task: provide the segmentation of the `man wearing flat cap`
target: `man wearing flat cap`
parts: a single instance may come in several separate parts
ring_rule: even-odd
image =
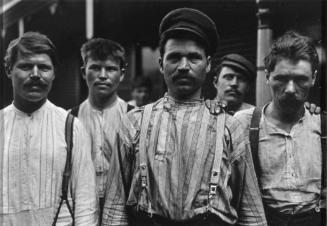
[[[162,19],[159,30],[160,41],[159,46],[160,50],[159,65],[169,91],[156,102],[131,111],[124,118],[115,138],[118,151],[113,152],[111,160],[102,224],[107,225],[137,225],[148,226],[199,225],[203,226],[216,225],[222,226],[237,225],[266,225],[263,208],[251,158],[238,121],[223,112],[219,114],[211,114],[201,97],[201,87],[211,66],[211,57],[218,45],[218,36],[215,24],[206,14],[194,9],[182,8],[171,11]]]
[[[227,54],[220,59],[218,64],[214,71],[215,74],[213,82],[214,85],[217,90],[217,94],[216,99],[220,102],[225,102],[226,106],[226,111],[232,115],[237,111],[255,107],[252,105],[244,102],[244,98],[250,87],[251,81],[254,81],[255,75],[255,68],[253,64],[241,55],[237,54]]]

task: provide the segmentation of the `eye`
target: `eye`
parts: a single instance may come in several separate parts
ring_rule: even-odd
[[[202,60],[202,56],[200,54],[196,53],[190,53],[188,57],[191,62],[196,62],[200,60]]]
[[[42,64],[40,65],[38,65],[39,70],[43,71],[44,72],[50,71],[52,68],[50,65]]]
[[[90,67],[89,65],[89,70],[96,71],[100,71],[101,69],[101,67],[97,65],[91,65]]]
[[[20,64],[16,67],[19,68],[20,70],[27,71],[32,70],[33,69],[33,65],[32,64],[28,64],[26,63],[24,64]]]
[[[109,72],[114,72],[118,71],[118,68],[116,67],[106,67],[106,71]]]
[[[224,78],[229,81],[232,80],[233,80],[234,76],[234,74],[224,74],[223,77]]]

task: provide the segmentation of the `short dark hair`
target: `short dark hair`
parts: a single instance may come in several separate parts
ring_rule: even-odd
[[[273,71],[276,65],[279,61],[283,59],[287,59],[297,63],[300,60],[305,60],[311,62],[311,68],[313,73],[318,70],[319,60],[317,52],[314,43],[312,39],[306,36],[301,35],[294,31],[288,31],[284,34],[275,41],[273,43],[267,56],[265,57],[264,62],[266,70],[269,72]]]
[[[49,38],[45,35],[38,32],[26,32],[21,36],[11,41],[8,46],[4,60],[5,68],[8,73],[11,70],[17,59],[18,54],[25,56],[36,54],[47,54],[50,58],[55,69],[58,64],[58,59],[56,53],[56,47]]]
[[[164,54],[165,50],[165,45],[169,38],[170,39],[187,39],[192,40],[199,44],[200,46],[204,48],[206,56],[207,55],[208,55],[209,50],[209,46],[200,38],[196,35],[190,32],[184,31],[174,31],[176,32],[163,33],[165,34],[161,35],[159,42],[159,49],[161,58]]]
[[[125,49],[118,43],[114,41],[106,39],[100,38],[95,38],[88,41],[82,45],[81,50],[81,54],[83,61],[84,65],[86,65],[89,58],[91,58],[95,60],[105,60],[109,58],[107,57],[111,57],[120,64],[120,68],[126,68]]]
[[[152,89],[152,83],[150,78],[145,76],[139,76],[137,77],[133,80],[133,81],[131,85],[132,90],[133,89],[141,87],[145,87],[149,89],[150,93]]]

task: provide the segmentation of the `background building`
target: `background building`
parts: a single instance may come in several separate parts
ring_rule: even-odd
[[[326,14],[326,0],[191,0],[187,1],[179,0],[2,0],[2,6],[0,10],[1,42],[0,50],[2,60],[9,41],[26,31],[38,31],[49,36],[58,48],[60,65],[54,85],[49,97],[54,103],[65,108],[69,108],[78,104],[87,96],[87,88],[81,76],[80,69],[82,61],[79,50],[82,44],[91,37],[101,37],[111,39],[119,42],[126,48],[128,57],[128,70],[127,75],[119,89],[119,95],[126,100],[130,99],[129,84],[130,80],[136,76],[145,75],[150,76],[154,84],[153,100],[159,98],[165,91],[163,79],[159,72],[157,60],[158,54],[158,28],[161,18],[170,10],[180,7],[191,7],[196,8],[208,14],[216,23],[221,41],[217,57],[233,52],[242,54],[258,66],[258,72],[257,83],[252,86],[251,92],[247,98],[249,102],[261,105],[269,98],[268,91],[265,87],[262,65],[262,56],[269,46],[271,40],[288,30],[293,29],[310,36],[316,40],[321,56],[325,55],[326,37]],[[322,66],[322,76],[311,96],[312,101],[324,107],[326,106],[326,68]],[[10,81],[5,75],[2,62],[1,64],[1,87],[0,95],[1,107],[12,102],[12,93]],[[209,75],[205,84],[204,95],[210,99],[216,95]]]

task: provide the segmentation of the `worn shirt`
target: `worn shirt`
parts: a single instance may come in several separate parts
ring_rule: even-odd
[[[78,115],[79,120],[82,122],[91,137],[92,147],[92,156],[94,163],[96,171],[97,192],[99,197],[104,197],[104,193],[105,187],[107,180],[107,175],[109,167],[109,156],[105,154],[112,152],[108,150],[109,146],[105,144],[104,139],[104,132],[105,130],[110,143],[113,142],[109,140],[114,137],[113,132],[117,130],[123,116],[127,111],[127,103],[123,100],[118,97],[108,106],[102,110],[97,109],[91,105],[89,99],[86,100],[80,105]]]
[[[147,161],[149,176],[149,191],[151,199],[151,213],[175,220],[185,220],[207,211],[208,204],[209,184],[210,176],[214,158],[216,140],[220,138],[216,137],[216,122],[214,117],[205,106],[204,101],[184,102],[179,102],[167,96],[154,103],[147,134]],[[239,122],[227,115],[224,136],[224,143],[220,176],[217,195],[215,197],[212,213],[219,217],[224,221],[233,224],[237,221],[239,225],[266,225],[263,209],[251,159],[248,152],[247,143],[243,136],[241,127]],[[125,203],[135,209],[137,205],[141,210],[148,211],[149,207],[148,202],[143,202],[145,198],[141,194],[139,149],[140,129],[144,107],[130,112],[123,120],[116,137],[117,152],[112,153],[112,166],[110,171],[103,217],[103,225],[128,225]]]
[[[0,212],[0,225],[24,225],[28,226],[35,225],[52,225],[60,200],[63,174],[67,155],[65,136],[65,124],[67,113],[65,110],[56,106],[47,100],[40,108],[31,114],[27,114],[18,110],[13,104],[5,108],[0,111],[1,156],[0,161],[1,195]],[[75,119],[73,130],[72,169],[69,186],[74,205],[75,225],[97,225],[98,219],[95,180],[95,172],[91,157],[91,149],[89,137],[81,123]],[[63,224],[71,222],[71,216],[66,214],[67,219],[57,219]]]
[[[260,123],[258,154],[262,173],[259,177],[262,190],[264,204],[281,212],[289,214],[305,212],[316,207],[319,201],[321,185],[321,170],[322,164],[321,155],[321,142],[320,137],[321,133],[320,116],[310,114],[308,110],[305,110],[304,116],[294,125],[289,133],[279,128],[265,117],[264,107]],[[253,108],[235,114],[236,118],[243,123],[246,128],[250,127],[253,110]],[[247,129],[247,136],[249,134]]]

